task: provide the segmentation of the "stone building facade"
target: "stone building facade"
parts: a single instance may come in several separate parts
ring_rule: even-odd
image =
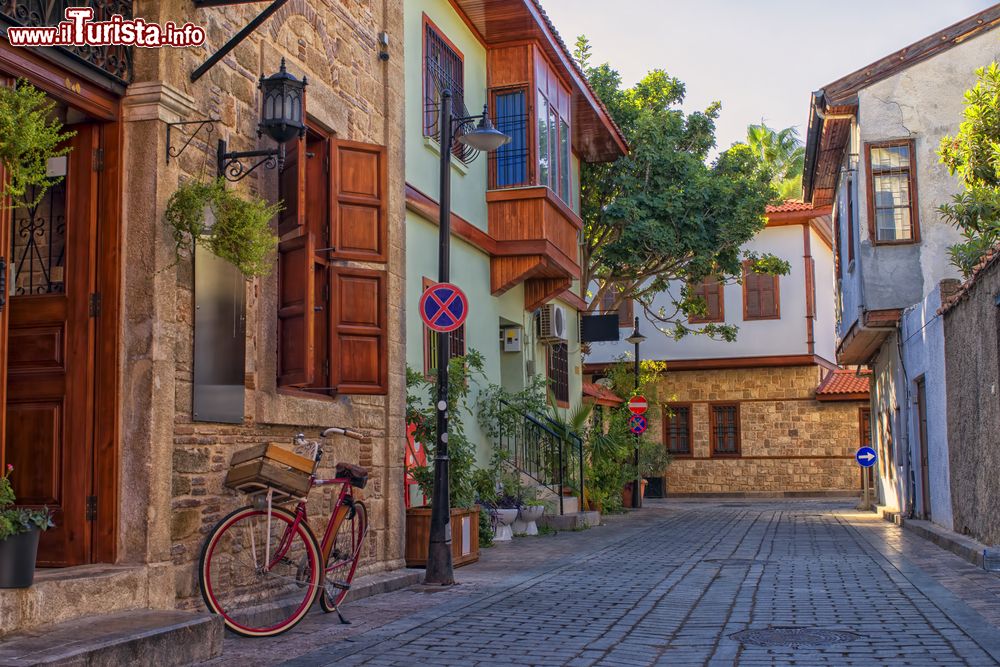
[[[25,55],[0,38],[0,85],[9,77],[33,72],[32,82],[61,102],[100,118],[101,159],[97,224],[99,308],[90,310],[96,323],[97,395],[89,397],[88,451],[99,479],[87,480],[87,527],[88,543],[62,565],[115,564],[114,570],[68,567],[23,594],[16,603],[0,597],[4,633],[42,621],[36,611],[67,594],[82,601],[45,615],[46,623],[86,614],[138,608],[190,608],[200,605],[196,571],[201,544],[214,523],[247,500],[222,485],[233,452],[266,442],[288,443],[298,431],[315,440],[322,427],[343,426],[371,435],[371,444],[335,440],[325,447],[324,469],[342,460],[369,467],[371,480],[360,494],[367,504],[370,529],[359,574],[397,568],[403,563],[404,337],[403,14],[401,0],[290,1],[195,82],[191,73],[262,11],[258,4],[195,8],[189,1],[138,1],[132,8],[134,16],[158,23],[191,21],[207,30],[204,47],[134,49],[127,78],[111,80],[47,53]],[[258,78],[277,71],[283,58],[290,74],[307,77],[306,108],[311,137],[318,136],[337,151],[354,150],[377,162],[378,229],[375,252],[323,255],[322,239],[310,239],[328,276],[357,276],[379,285],[376,301],[361,309],[375,331],[368,336],[378,350],[377,381],[359,389],[345,377],[356,369],[337,369],[352,341],[330,342],[331,373],[343,381],[331,392],[305,385],[279,386],[279,272],[242,283],[245,334],[243,423],[225,424],[196,421],[193,411],[195,276],[199,264],[186,257],[178,263],[164,214],[169,197],[184,181],[215,179],[217,140],[225,139],[231,152],[272,148],[275,142],[257,134],[261,103]],[[278,171],[262,167],[229,188],[274,202],[282,197]],[[8,420],[2,460],[19,460],[21,418]],[[311,521],[323,521],[330,510],[330,497],[317,493],[310,504]],[[69,423],[54,436],[65,453],[78,446]],[[361,301],[340,296],[333,284],[329,307],[344,309]],[[211,126],[183,125],[168,128],[169,123],[212,119]],[[304,228],[280,233],[282,245],[303,232]],[[0,334],[7,335],[7,313],[0,311]],[[4,392],[0,389],[0,431],[3,435]],[[0,232],[9,239],[9,224],[0,218]],[[84,497],[66,500],[83,507]],[[0,374],[6,360],[0,352]]]
[[[1000,544],[1000,452],[1000,319],[1000,248],[995,248],[982,262],[976,272],[939,310],[944,320],[945,344],[945,365],[947,377],[947,423],[950,460],[950,489],[955,530],[987,544]]]

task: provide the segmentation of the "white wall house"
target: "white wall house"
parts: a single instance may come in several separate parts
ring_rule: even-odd
[[[993,29],[1000,18],[1000,7],[994,6],[825,86],[813,94],[806,156],[805,197],[816,206],[833,206],[837,264],[837,361],[846,364],[869,364],[874,372],[872,397],[873,439],[881,458],[878,468],[883,505],[953,527],[949,484],[943,332],[937,313],[941,295],[960,274],[950,263],[947,247],[961,239],[958,232],[941,218],[937,208],[959,191],[958,182],[941,163],[937,153],[942,137],[957,133],[964,109],[964,92],[975,84],[975,70],[1000,57],[1000,44]]]

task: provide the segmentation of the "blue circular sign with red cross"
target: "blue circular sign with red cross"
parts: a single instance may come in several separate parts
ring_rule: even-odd
[[[637,414],[633,414],[629,421],[629,427],[632,433],[636,435],[641,435],[647,428],[647,420],[644,416]]]
[[[426,325],[433,331],[445,333],[458,329],[466,320],[469,310],[468,300],[465,294],[455,285],[448,283],[440,283],[430,286],[423,294],[419,303],[419,309],[421,317]]]

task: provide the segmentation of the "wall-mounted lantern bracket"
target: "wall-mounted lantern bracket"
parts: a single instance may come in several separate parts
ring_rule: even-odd
[[[196,81],[258,28],[266,20],[285,4],[288,0],[274,0],[268,7],[252,20],[232,38],[201,65],[193,71],[190,78],[192,82]],[[260,1],[258,0],[195,0],[196,8],[224,6]]]
[[[226,152],[227,142],[220,138],[217,151],[218,177],[224,177],[231,182],[238,182],[263,165],[266,169],[282,169],[284,164],[285,152],[283,145],[273,149],[249,151]],[[257,162],[248,167],[241,161],[247,158],[260,158]]]
[[[207,126],[207,134],[210,135],[214,132],[214,123],[219,122],[217,118],[204,119],[188,121],[182,121],[171,123],[167,123],[166,138],[166,162],[169,163],[171,157],[178,158],[190,144],[198,133],[203,127]],[[171,145],[171,136],[172,128],[179,126],[186,126],[189,125],[198,125],[190,134],[184,135],[188,139],[178,148]]]

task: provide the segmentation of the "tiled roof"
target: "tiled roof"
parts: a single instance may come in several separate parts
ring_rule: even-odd
[[[937,314],[942,315],[953,308],[966,297],[975,283],[987,268],[1000,260],[1000,243],[986,253],[981,260],[974,268],[968,279],[952,294],[946,299],[945,299]]]
[[[869,394],[869,386],[871,375],[870,371],[863,371],[860,375],[851,369],[835,369],[826,376],[816,390],[816,396],[818,400],[834,400],[838,397],[865,395]]]
[[[778,213],[801,212],[813,210],[813,204],[794,199],[790,199],[777,206],[770,205],[766,206],[766,213]]]
[[[585,382],[583,385],[583,396],[595,399],[595,402],[601,405],[607,405],[616,406],[621,404],[624,401],[609,389],[601,385],[594,383],[589,383]]]

